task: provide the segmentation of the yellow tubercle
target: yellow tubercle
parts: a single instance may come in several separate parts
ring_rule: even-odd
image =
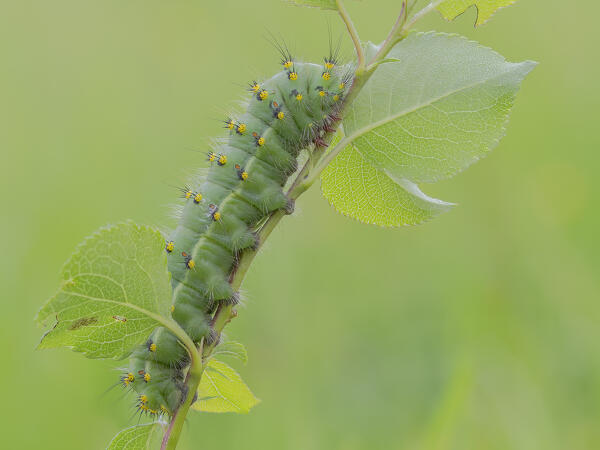
[[[169,241],[166,245],[165,248],[167,252],[171,253],[174,249],[174,243],[173,241]]]
[[[297,101],[301,101],[303,98],[303,97],[301,93],[297,93],[295,97]]]
[[[191,260],[188,260],[186,264],[188,268],[189,269],[193,269],[195,267],[195,263],[194,260],[190,259]]]
[[[157,345],[155,343],[151,343],[153,344],[150,344],[149,349],[150,352],[156,352],[157,348]]]
[[[227,156],[225,155],[220,155],[218,160],[217,163],[222,166],[226,164],[227,162]]]
[[[246,130],[247,128],[245,124],[243,123],[239,123],[237,127],[237,132],[241,134],[243,134]]]
[[[339,99],[340,98],[339,95],[338,96],[337,94],[333,96],[333,100],[337,102]]]
[[[247,180],[248,178],[248,173],[244,171],[245,172],[241,172],[240,176],[243,181]]]
[[[123,384],[126,386],[135,381],[135,378],[133,373],[128,373],[127,375],[122,378]]]
[[[199,203],[202,199],[203,198],[201,193],[196,193],[194,197],[194,201],[195,203]]]
[[[151,380],[151,376],[150,374],[146,372],[143,377],[145,382],[149,382]]]
[[[345,83],[343,82],[341,82],[338,87],[340,90],[341,90],[345,88]]]
[[[331,76],[331,75],[328,71],[322,73],[322,78],[326,81],[330,80]]]
[[[170,310],[171,313],[174,312],[175,309],[175,305],[171,305]]]
[[[285,117],[285,115],[283,111],[279,111],[277,114],[277,118],[280,120],[283,120]]]
[[[325,64],[325,67],[328,69],[332,69],[335,65],[335,64],[329,61],[328,60]]]
[[[296,81],[298,78],[298,76],[296,72],[290,72],[288,75],[289,80],[294,81]]]
[[[284,68],[287,69],[288,69],[293,66],[293,61],[289,60],[287,60],[282,63]]]
[[[326,96],[326,92],[324,90],[320,90],[322,91],[319,91],[319,96],[322,97]]]
[[[213,214],[213,218],[216,222],[217,221],[221,219],[221,213],[217,211]]]
[[[268,92],[265,90],[261,90],[259,94],[260,101],[261,100],[265,100],[268,96]]]
[[[257,143],[259,146],[263,146],[265,143],[266,142],[264,137],[261,137],[257,139]]]
[[[146,395],[142,394],[139,398],[140,403],[143,404],[147,403],[148,399]]]

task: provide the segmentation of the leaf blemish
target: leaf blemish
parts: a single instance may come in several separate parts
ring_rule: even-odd
[[[76,330],[82,327],[88,326],[98,322],[98,321],[97,317],[84,317],[74,321],[69,328],[69,330]]]
[[[127,318],[123,316],[115,315],[111,317],[116,321],[119,321],[125,323],[127,320]]]

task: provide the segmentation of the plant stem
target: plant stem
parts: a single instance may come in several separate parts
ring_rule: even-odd
[[[163,437],[161,446],[161,450],[174,450],[177,446],[186,417],[190,407],[194,401],[198,387],[200,383],[204,367],[201,356],[202,352],[202,341],[199,349],[194,351],[195,354],[192,357],[191,365],[186,377],[185,384],[187,391],[185,400],[177,409],[174,414]]]
[[[258,245],[254,248],[249,249],[243,252],[235,268],[230,277],[230,283],[234,291],[238,290],[252,262],[267,238],[278,223],[287,213],[283,210],[277,210],[271,214],[258,233]],[[204,359],[208,358],[219,341],[220,335],[223,329],[227,324],[235,315],[233,312],[233,304],[220,303],[213,317],[212,323],[212,327],[215,333],[215,340],[209,345],[205,346],[202,355]]]
[[[364,53],[360,39],[357,31],[346,9],[341,0],[336,0],[336,4],[338,8],[339,15],[345,24],[352,40],[356,51],[358,68],[357,71],[360,72],[364,70],[366,62],[365,61]]]
[[[184,402],[175,412],[163,438],[161,450],[175,450],[188,412],[194,400],[207,361],[218,342],[224,328],[236,314],[232,304],[220,303],[211,322],[215,335],[213,341],[206,345],[202,342],[199,349],[190,348],[188,336],[183,340],[191,354],[191,365],[185,380],[187,394]],[[406,37],[409,29],[421,18],[440,4],[443,0],[434,1],[417,13],[407,23],[407,0],[402,1],[402,8],[395,24],[378,52],[367,67],[363,50],[356,29],[341,0],[336,0],[340,15],[346,26],[356,49],[358,63],[350,89],[338,114],[341,118],[380,63],[397,43]],[[345,136],[329,153],[325,153],[337,131],[341,121],[338,121],[335,127],[322,137],[325,146],[318,146],[299,172],[287,191],[288,198],[293,202],[309,188],[319,177],[321,173],[327,166],[354,138]],[[272,212],[258,232],[258,245],[242,252],[229,280],[234,292],[239,289],[254,259],[274,229],[289,212],[283,209]]]
[[[381,61],[399,40],[403,39],[404,35],[403,30],[403,25],[405,24],[407,17],[407,2],[406,0],[402,2],[402,8],[400,13],[393,27],[386,38],[380,49],[374,57],[369,63],[370,68],[379,61]]]

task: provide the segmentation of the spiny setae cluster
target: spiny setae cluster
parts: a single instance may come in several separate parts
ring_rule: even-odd
[[[437,0],[414,12],[418,1],[402,1],[400,15],[383,44],[362,43],[341,0],[293,0],[298,3],[337,11],[347,28],[356,50],[356,61],[340,66],[337,48],[331,48],[321,64],[305,63],[294,58],[283,44],[277,44],[283,69],[269,79],[250,83],[246,113],[223,120],[228,135],[207,153],[208,175],[180,189],[184,204],[177,227],[167,235],[131,222],[103,229],[86,240],[66,263],[61,290],[39,311],[39,321],[54,324],[39,344],[41,348],[67,346],[92,358],[112,358],[129,360],[119,377],[121,385],[134,392],[137,411],[160,420],[121,431],[108,448],[150,448],[153,437],[164,433],[161,449],[175,449],[188,410],[246,412],[258,401],[233,369],[213,357],[226,353],[246,359],[242,344],[221,342],[221,330],[236,314],[239,286],[256,252],[282,217],[293,212],[295,200],[320,177],[324,194],[338,211],[366,223],[393,226],[421,223],[448,209],[450,204],[426,196],[416,184],[450,177],[486,154],[499,141],[521,81],[534,66],[532,62],[510,63],[496,53],[462,37],[437,33],[410,33],[410,28],[429,12],[437,9],[450,20],[473,4],[479,8],[478,24],[514,0]],[[299,166],[301,151],[309,157]]]
[[[186,203],[177,227],[169,236],[165,246],[168,257],[168,268],[172,275],[173,301],[170,314],[196,344],[202,340],[209,345],[218,339],[210,324],[218,303],[237,304],[238,296],[229,279],[243,250],[259,245],[256,226],[274,211],[281,209],[291,212],[294,205],[282,190],[289,176],[296,172],[298,154],[303,148],[313,149],[323,145],[322,136],[338,119],[337,115],[341,101],[347,90],[350,72],[347,67],[337,68],[337,56],[331,53],[322,64],[297,62],[287,50],[281,48],[283,70],[266,81],[250,83],[250,99],[245,113],[236,119],[227,118],[224,123],[229,135],[225,141],[207,155],[211,166],[205,181],[201,185],[182,188],[182,195]],[[185,394],[184,371],[189,363],[188,355],[173,334],[161,327],[154,331],[147,341],[132,353],[129,372],[123,375],[123,383],[138,393],[138,408],[153,414],[172,414]]]

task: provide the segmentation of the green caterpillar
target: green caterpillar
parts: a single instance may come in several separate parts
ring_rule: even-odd
[[[262,83],[254,82],[250,85],[251,98],[246,111],[238,120],[229,118],[224,122],[230,136],[217,148],[207,154],[211,167],[205,180],[200,186],[182,188],[182,195],[186,202],[177,227],[167,239],[165,249],[168,254],[168,266],[172,276],[173,297],[172,316],[197,344],[204,338],[209,344],[216,339],[211,328],[211,316],[219,302],[237,303],[239,299],[230,284],[230,275],[235,269],[239,252],[258,244],[254,229],[273,211],[285,209],[291,213],[293,206],[283,191],[286,181],[297,169],[297,158],[300,151],[325,145],[321,137],[338,119],[339,109],[348,90],[351,72],[349,67],[338,67],[337,51],[331,51],[322,64],[296,62],[284,46],[280,46],[283,70]],[[145,344],[133,350],[128,371],[121,378],[122,383],[136,392],[138,410],[153,415],[171,415],[185,396],[184,387],[184,371],[189,362],[187,353],[176,337],[163,328],[156,328]]]

